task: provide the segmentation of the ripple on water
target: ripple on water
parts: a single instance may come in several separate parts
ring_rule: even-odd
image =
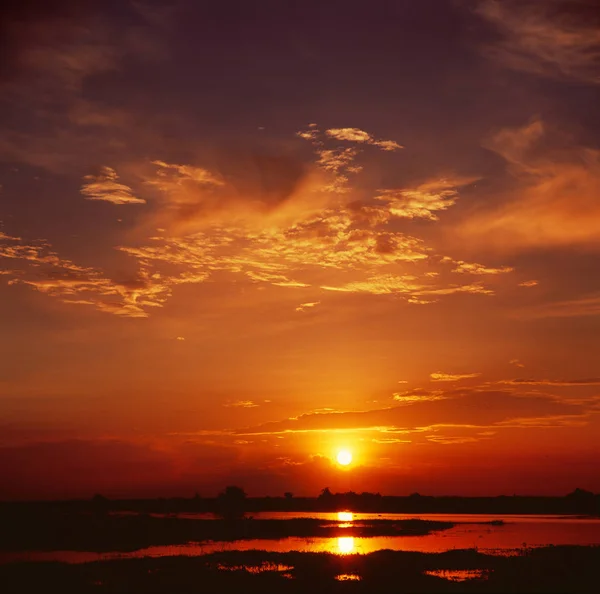
[[[460,570],[440,569],[436,570],[431,570],[423,572],[427,575],[443,578],[449,581],[460,582],[471,580],[485,580],[489,578],[490,569],[464,569]]]
[[[357,574],[347,573],[343,574],[335,575],[335,579],[338,581],[360,581],[362,577]]]

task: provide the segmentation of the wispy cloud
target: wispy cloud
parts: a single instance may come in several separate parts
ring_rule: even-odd
[[[260,405],[254,402],[255,401],[247,400],[237,400],[224,404],[223,406],[227,407],[240,408],[254,408],[259,406]]]
[[[569,379],[548,379],[516,378],[518,379],[501,380],[497,383],[512,385],[536,385],[559,386],[591,386],[600,385],[600,378]]]
[[[309,302],[300,304],[296,309],[297,312],[304,312],[315,307],[321,303],[317,301],[315,302]]]
[[[403,148],[403,147],[393,140],[377,140],[370,134],[358,128],[333,128],[325,130],[325,134],[329,137],[335,139],[353,142],[370,144],[378,147],[385,151],[394,151]]]
[[[317,158],[317,165],[329,175],[329,181],[323,185],[323,190],[336,194],[343,194],[349,192],[349,175],[361,172],[363,167],[355,163],[361,151],[358,146],[348,147],[340,147],[332,144],[331,140],[350,142],[356,145],[373,145],[384,151],[393,151],[404,148],[393,140],[377,140],[369,133],[357,128],[337,128],[327,129],[323,134],[318,128],[317,124],[311,123],[306,130],[297,132],[297,136],[308,141],[313,145]]]
[[[142,267],[133,278],[127,281],[115,281],[109,278],[99,269],[81,266],[66,258],[60,256],[47,241],[41,240],[26,242],[13,237],[9,243],[0,244],[0,257],[14,262],[14,271],[7,275],[9,285],[22,284],[72,305],[90,305],[101,311],[127,317],[148,317],[148,309],[162,307],[172,292],[173,285],[200,281],[206,279],[206,274],[198,272],[194,274],[186,273],[165,276],[155,272],[150,274]]]
[[[0,231],[0,240],[9,241],[21,241],[21,238],[11,236],[5,233]]]
[[[430,374],[431,381],[442,382],[453,382],[460,381],[466,379],[472,379],[481,376],[481,373],[454,374],[451,374],[443,372],[435,372]]]
[[[474,431],[497,431],[499,427],[562,426],[566,424],[589,422],[588,414],[591,409],[589,403],[571,403],[540,395],[518,394],[506,391],[456,391],[433,395],[446,396],[435,400],[423,398],[400,402],[399,406],[361,411],[308,413],[297,417],[236,430],[231,435],[277,435],[289,433],[344,431],[359,431],[371,432],[375,438],[385,438],[418,433],[426,439],[439,434],[441,428],[447,435],[450,428],[455,428],[459,437],[472,436]]]
[[[483,49],[487,55],[507,67],[544,76],[575,79],[594,84],[600,83],[600,31],[593,17],[598,7],[593,1],[588,4],[579,3],[578,11],[569,10],[569,2],[518,0],[485,0],[478,5],[477,13],[489,22],[496,26],[502,37],[500,41]]]
[[[462,261],[456,261],[456,267],[451,271],[458,273],[480,275],[495,275],[508,273],[514,271],[514,268],[505,266],[497,268],[485,266],[481,264]]]
[[[523,308],[515,312],[515,316],[519,318],[530,319],[557,318],[561,318],[589,316],[595,316],[600,315],[600,294],[596,293],[590,295],[586,295],[573,299],[553,302],[542,304],[537,304],[527,308]]]
[[[441,286],[434,283],[424,284],[413,276],[398,277],[393,275],[377,275],[361,281],[355,281],[339,286],[322,286],[324,290],[351,293],[368,293],[376,295],[408,295],[408,302],[421,304],[434,302],[429,297],[464,293],[473,294],[492,295],[493,291],[479,284]]]
[[[515,183],[498,202],[499,206],[479,210],[458,226],[459,235],[466,236],[481,248],[508,252],[543,247],[553,247],[582,245],[597,248],[600,244],[600,237],[597,232],[600,219],[600,204],[597,199],[600,189],[600,151],[581,147],[567,147],[560,150],[552,150],[538,141],[546,134],[545,128],[538,119],[520,128],[503,130],[496,133],[485,145],[506,159]]]
[[[124,184],[118,182],[119,177],[113,168],[104,166],[99,175],[88,175],[83,178],[87,181],[82,185],[81,190],[82,195],[88,200],[96,200],[110,202],[114,204],[144,204],[146,200],[134,196],[131,188]]]
[[[455,204],[459,193],[456,188],[469,185],[478,179],[474,177],[468,178],[452,177],[446,178],[434,179],[420,184],[413,188],[380,190],[375,199],[385,202],[390,214],[395,217],[412,219],[419,218],[434,220],[438,220],[437,212],[445,210]]]
[[[476,179],[456,176],[435,177],[398,190],[362,192],[359,200],[348,179],[362,170],[356,161],[367,137],[381,148],[369,133],[353,128],[331,129],[322,134],[314,125],[299,135],[309,140],[315,148],[314,160],[308,164],[287,156],[257,157],[231,165],[229,174],[194,164],[171,163],[161,160],[137,164],[136,174],[142,179],[136,196],[130,187],[120,182],[115,170],[106,166],[98,176],[87,176],[81,193],[88,199],[124,204],[149,202],[134,238],[153,232],[149,238],[117,245],[116,249],[132,258],[139,268],[129,283],[115,282],[101,270],[80,270],[75,278],[57,274],[40,278],[32,269],[28,277],[14,280],[71,303],[95,305],[100,310],[121,315],[144,317],[165,303],[178,285],[206,282],[218,274],[221,279],[257,284],[267,284],[292,290],[312,288],[311,296],[297,307],[298,312],[316,307],[319,293],[358,293],[397,296],[414,305],[426,305],[453,294],[493,295],[495,291],[481,282],[451,283],[449,275],[438,273],[454,265],[455,271],[487,277],[510,271],[507,267],[500,268],[439,256],[424,240],[398,228],[396,218],[437,220],[436,212],[454,204],[458,189]],[[27,258],[25,246],[3,247],[3,257]],[[356,146],[341,148],[326,144],[342,139]],[[59,257],[50,250],[34,259]],[[331,190],[338,182],[346,189],[342,193]],[[406,263],[411,263],[410,274],[406,273]]]
[[[401,403],[410,404],[418,402],[442,400],[449,397],[441,391],[431,391],[420,389],[411,390],[402,392],[397,392],[393,394],[393,400]]]
[[[212,186],[211,185],[221,186],[225,184],[220,178],[206,169],[189,165],[168,163],[158,160],[156,160],[151,163],[157,167],[155,176],[147,180],[146,183],[157,187],[162,191],[168,194],[176,192],[190,183]],[[180,198],[176,194],[175,199]]]

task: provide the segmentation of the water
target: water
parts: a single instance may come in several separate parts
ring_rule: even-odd
[[[114,552],[102,553],[79,551],[0,552],[0,563],[20,561],[60,561],[70,563],[82,563],[94,561],[150,557],[177,556],[198,556],[221,551],[244,551],[257,549],[272,552],[326,552],[338,555],[363,554],[385,549],[434,553],[455,549],[476,548],[483,552],[502,555],[516,554],[524,548],[554,545],[600,545],[600,518],[561,516],[438,514],[368,514],[347,512],[329,513],[264,512],[253,515],[258,519],[286,519],[302,517],[317,518],[334,523],[339,527],[342,535],[332,538],[308,538],[292,537],[280,539],[251,539],[228,542],[214,541],[165,546],[154,546],[130,552]],[[422,536],[389,536],[361,537],[343,536],[343,531],[356,523],[367,523],[371,520],[397,520],[417,517],[424,520],[448,521],[456,523],[456,527]],[[502,519],[505,525],[491,525],[482,523]],[[196,514],[192,517],[205,519],[204,515]],[[193,514],[181,514],[180,517],[189,517]]]

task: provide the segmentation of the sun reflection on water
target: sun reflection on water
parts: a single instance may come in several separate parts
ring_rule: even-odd
[[[352,522],[353,520],[353,513],[351,512],[345,511],[341,511],[337,513],[337,515],[338,521],[343,522]]]
[[[354,537],[337,537],[337,544],[338,554],[351,554],[354,550]]]

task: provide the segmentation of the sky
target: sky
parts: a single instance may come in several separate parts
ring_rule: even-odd
[[[0,500],[87,497],[212,496],[229,483],[242,486],[250,495],[317,495],[321,490],[441,495],[565,494],[577,487],[600,492],[600,19],[595,1],[450,0],[342,2],[38,1],[12,2],[2,15],[0,63],[0,459]],[[335,461],[340,448],[353,452],[353,463],[342,469]]]

